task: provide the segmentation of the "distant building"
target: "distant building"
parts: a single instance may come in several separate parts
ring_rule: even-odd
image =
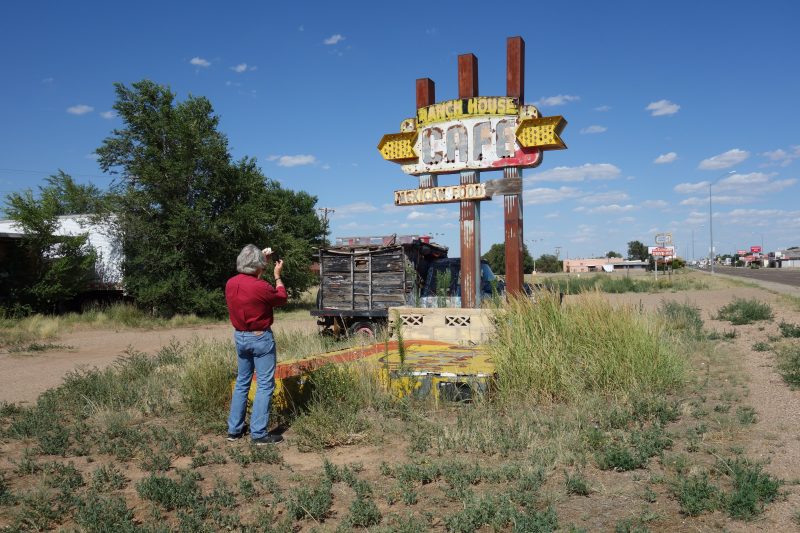
[[[591,258],[587,259],[568,259],[563,261],[563,271],[567,273],[602,272],[610,273],[617,271],[643,271],[647,269],[648,265],[648,261],[628,260],[620,258]]]
[[[769,266],[773,266],[779,268],[800,268],[800,247],[795,246],[769,254]]]

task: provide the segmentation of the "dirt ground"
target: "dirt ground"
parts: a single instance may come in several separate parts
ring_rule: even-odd
[[[156,329],[84,330],[69,332],[52,342],[66,348],[31,354],[11,354],[0,350],[0,401],[30,405],[45,390],[58,386],[67,373],[78,368],[106,367],[130,350],[153,354],[172,341],[184,342],[194,340],[228,340],[232,338],[232,328],[228,322],[210,325],[168,329]],[[275,332],[300,330],[316,331],[315,319],[294,313],[284,319],[279,316],[273,328]]]

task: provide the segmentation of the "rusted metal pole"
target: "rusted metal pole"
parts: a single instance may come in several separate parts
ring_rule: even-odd
[[[506,290],[511,294],[521,294],[524,276],[523,267],[523,217],[522,198],[521,194],[504,196],[505,243],[506,261]],[[507,41],[507,96],[518,98],[520,106],[524,104],[524,75],[525,43],[521,37],[509,37]],[[504,178],[521,177],[520,168],[508,167],[504,169]]]
[[[460,205],[460,240],[461,274],[460,286],[461,290],[461,308],[475,308],[480,306],[480,203],[475,201],[462,201]],[[458,56],[458,76],[459,98],[464,99],[478,96],[478,64],[476,56],[470,53]],[[462,184],[480,183],[480,172],[470,170],[460,172],[460,182]]]
[[[416,80],[416,109],[435,104],[435,82],[429,78],[421,78]],[[421,174],[419,177],[419,188],[428,188],[438,186],[438,177],[434,174]]]

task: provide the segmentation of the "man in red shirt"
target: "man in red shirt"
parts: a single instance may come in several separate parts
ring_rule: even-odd
[[[235,330],[234,337],[238,359],[238,373],[233,393],[228,421],[228,440],[236,440],[244,436],[245,419],[248,394],[255,370],[257,387],[251,413],[250,430],[252,442],[257,445],[273,444],[282,441],[282,436],[268,433],[269,412],[274,386],[274,375],[276,363],[276,346],[271,329],[274,320],[273,309],[287,303],[287,293],[281,278],[283,260],[275,261],[274,268],[275,288],[261,278],[273,251],[269,248],[261,249],[249,243],[242,250],[237,258],[237,274],[228,280],[225,291],[230,320]]]

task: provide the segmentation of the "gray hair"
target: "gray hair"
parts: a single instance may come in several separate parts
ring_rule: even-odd
[[[252,244],[248,244],[242,249],[237,258],[236,265],[238,272],[246,274],[254,274],[259,270],[263,270],[267,267],[267,262],[261,249]]]

